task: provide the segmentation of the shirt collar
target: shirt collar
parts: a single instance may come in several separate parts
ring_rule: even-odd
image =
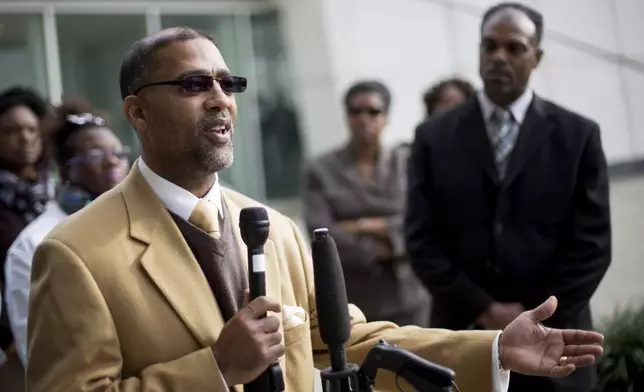
[[[188,220],[193,211],[200,199],[188,191],[169,181],[160,176],[150,169],[141,156],[138,160],[138,166],[143,177],[166,208],[183,219]],[[216,175],[215,182],[212,187],[203,199],[213,203],[217,208],[220,218],[223,218],[221,191],[218,179]]]
[[[531,89],[527,89],[521,96],[510,105],[508,109],[511,112],[514,119],[519,125],[522,125],[530,105],[533,99],[534,94]],[[482,90],[476,93],[486,122],[490,120],[493,113],[497,110],[505,110],[492,102],[486,95],[484,91]]]

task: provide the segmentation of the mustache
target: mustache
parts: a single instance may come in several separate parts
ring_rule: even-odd
[[[230,125],[231,129],[233,127],[232,120],[232,116],[228,115],[220,115],[202,118],[198,123],[198,128],[206,131],[220,125]]]

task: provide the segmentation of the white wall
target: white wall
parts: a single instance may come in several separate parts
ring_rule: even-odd
[[[342,127],[340,107],[337,103],[336,75],[332,65],[333,47],[329,42],[328,35],[329,26],[325,8],[325,0],[273,0],[280,6],[286,50],[290,65],[294,99],[300,115],[301,126],[304,131],[303,137],[305,153],[310,155],[325,150],[330,146],[329,141],[335,139],[336,134]]]
[[[307,136],[307,149],[310,154],[317,154],[343,142],[346,137],[340,102],[344,91],[356,79],[376,78],[385,82],[394,93],[390,125],[385,136],[386,142],[410,140],[415,126],[423,116],[421,97],[423,91],[436,80],[456,74],[464,76],[478,86],[478,45],[480,20],[485,8],[498,2],[491,0],[299,0],[283,8],[290,26],[287,31],[290,56],[295,68],[299,103]],[[644,25],[640,20],[644,15],[644,0],[525,0],[544,14],[546,28],[544,46],[546,56],[540,68],[533,76],[532,85],[539,94],[596,120],[601,126],[606,153],[611,163],[644,157]],[[628,67],[628,57],[640,62]]]

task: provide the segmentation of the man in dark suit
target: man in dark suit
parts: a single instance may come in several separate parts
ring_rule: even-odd
[[[525,309],[533,307],[552,294],[561,300],[561,312],[545,323],[556,328],[592,328],[589,301],[609,266],[611,258],[611,237],[607,167],[597,124],[535,95],[528,87],[530,76],[542,57],[540,46],[544,21],[537,11],[521,4],[503,3],[486,11],[481,27],[480,72],[485,87],[478,95],[451,111],[421,124],[416,131],[409,164],[409,188],[406,230],[409,254],[415,270],[434,297],[431,321],[433,327],[456,329],[473,328],[490,329],[503,328]],[[560,380],[512,375],[510,391],[526,391],[588,392],[595,386],[597,377],[593,368],[588,368]]]

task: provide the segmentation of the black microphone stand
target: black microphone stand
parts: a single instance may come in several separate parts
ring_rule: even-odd
[[[454,371],[426,360],[408,351],[381,340],[378,344],[371,349],[361,368],[354,364],[348,364],[342,369],[337,370],[333,369],[334,355],[331,356],[332,366],[321,371],[321,377],[324,392],[372,392],[378,370],[381,369],[393,372],[397,377],[406,380],[415,390],[425,392],[452,392],[453,380],[455,375]],[[336,364],[340,363],[340,358],[336,358]],[[331,353],[339,351],[330,350]],[[340,352],[344,353],[344,347]],[[346,359],[341,363],[346,363]]]
[[[330,345],[329,350],[331,362],[331,367],[321,370],[321,376],[324,392],[363,392],[360,388],[361,383],[359,379],[359,367],[355,364],[347,363],[345,348],[343,344],[338,345]]]
[[[350,338],[350,319],[343,271],[336,244],[326,228],[315,229],[312,244],[312,253],[315,283],[315,291],[317,299],[318,325],[321,338],[329,349],[331,366],[321,371],[321,376],[324,392],[372,392],[378,369],[383,369],[393,372],[397,378],[402,378],[418,391],[427,392],[451,392],[455,373],[450,369],[434,364],[408,351],[382,341],[371,349],[361,367],[355,364],[347,363],[345,344]]]

